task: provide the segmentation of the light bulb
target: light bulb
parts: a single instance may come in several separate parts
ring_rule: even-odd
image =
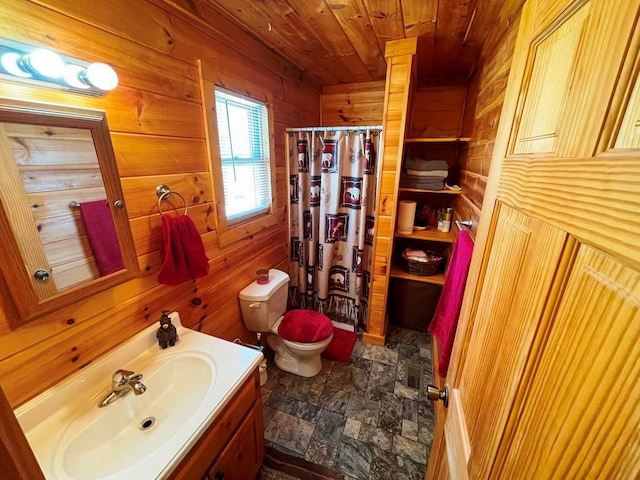
[[[27,67],[32,69],[40,75],[52,78],[58,78],[62,76],[65,64],[61,57],[53,51],[45,49],[39,49],[21,58]]]
[[[70,86],[74,88],[85,89],[90,88],[90,85],[83,80],[84,72],[84,68],[78,65],[68,64],[65,67],[63,77],[65,82]]]
[[[2,65],[3,69],[12,75],[24,78],[28,78],[32,76],[31,74],[25,71],[19,66],[21,57],[18,53],[10,52],[2,55],[0,62]]]
[[[118,77],[114,69],[109,65],[102,63],[91,63],[87,69],[85,75],[88,82],[93,86],[101,90],[106,91],[113,90],[118,84]]]

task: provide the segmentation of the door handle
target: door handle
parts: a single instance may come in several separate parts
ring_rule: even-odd
[[[427,397],[429,401],[436,402],[441,400],[445,408],[449,407],[448,406],[449,396],[449,390],[446,384],[443,390],[439,390],[436,386],[429,384],[427,387]]]

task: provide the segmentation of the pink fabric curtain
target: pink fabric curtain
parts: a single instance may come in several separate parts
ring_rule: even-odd
[[[382,136],[380,129],[353,127],[352,130],[311,129],[307,131],[288,132],[288,145],[290,172],[290,233],[291,239],[289,308],[305,308],[321,312],[333,320],[352,325],[357,330],[366,326],[367,301],[371,270],[377,176],[377,154],[380,150]]]

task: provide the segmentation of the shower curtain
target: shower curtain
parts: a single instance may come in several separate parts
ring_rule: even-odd
[[[371,127],[288,129],[287,142],[290,178],[289,192],[290,204],[290,281],[288,307],[315,310],[327,315],[331,320],[347,324],[357,330],[366,328],[367,304],[371,272],[377,180],[376,156],[380,151],[382,136],[381,127]]]

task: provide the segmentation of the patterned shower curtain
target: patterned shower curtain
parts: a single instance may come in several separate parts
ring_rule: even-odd
[[[382,136],[380,127],[353,127],[349,130],[329,128],[303,130],[291,129],[287,137],[290,171],[290,234],[291,238],[289,308],[309,309],[321,312],[333,320],[351,325],[356,330],[366,329],[367,303],[371,272],[377,175],[376,155],[380,150]]]

